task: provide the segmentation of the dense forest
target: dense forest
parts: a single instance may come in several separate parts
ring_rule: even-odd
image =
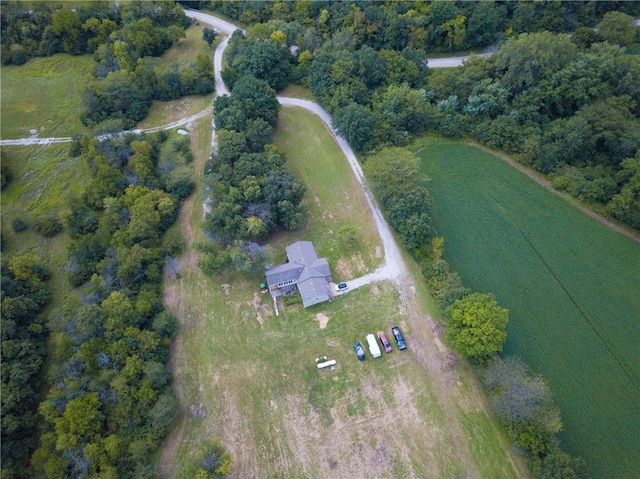
[[[152,100],[172,100],[184,96],[211,93],[214,89],[212,61],[207,55],[201,55],[192,64],[180,66],[176,63],[161,65],[158,57],[185,35],[184,30],[191,24],[181,6],[169,1],[157,2],[132,2],[118,6],[110,2],[87,2],[72,9],[53,6],[49,3],[37,2],[28,8],[19,2],[4,2],[0,18],[2,33],[2,64],[23,64],[30,58],[63,52],[74,55],[92,54],[96,62],[92,81],[88,84],[83,100],[82,122],[88,126],[114,131],[130,128],[146,116]]]
[[[154,135],[76,136],[68,152],[91,171],[92,178],[86,188],[66,196],[64,202],[40,218],[18,217],[10,224],[17,238],[29,230],[47,239],[64,232],[69,242],[64,273],[77,292],[61,300],[61,317],[49,318],[41,315],[50,298],[46,283],[50,275],[41,258],[26,254],[2,254],[2,477],[158,477],[152,456],[180,413],[167,363],[178,321],[162,306],[162,273],[175,274],[173,258],[181,252],[184,245],[179,235],[165,233],[175,220],[180,202],[191,193],[193,186],[189,138],[162,132]],[[213,67],[210,57],[202,54],[192,65],[163,65],[158,57],[181,38],[190,22],[179,5],[172,2],[132,2],[118,6],[110,2],[88,2],[72,8],[39,2],[27,6],[18,2],[2,2],[2,64],[22,64],[31,58],[64,52],[73,55],[92,54],[95,60],[94,77],[87,87],[81,119],[87,126],[120,131],[145,117],[152,99],[169,100],[185,95],[213,92]],[[205,453],[205,474],[213,463],[228,468],[230,459],[222,447],[214,445]],[[3,161],[2,189],[10,185],[13,177]]]
[[[433,131],[452,137],[470,137],[486,145],[512,154],[523,163],[550,177],[555,187],[565,190],[598,210],[636,229],[640,228],[640,160],[637,155],[640,144],[640,58],[633,54],[640,39],[633,15],[640,14],[638,3],[620,2],[215,2],[210,7],[248,25],[246,37],[236,34],[232,40],[225,80],[232,84],[239,75],[250,73],[266,80],[277,91],[292,82],[305,83],[334,119],[334,126],[362,155],[386,145],[405,145],[422,132]],[[494,50],[490,57],[474,57],[459,69],[428,70],[426,58],[434,52],[458,51],[467,49]]]
[[[171,375],[167,367],[171,340],[177,328],[177,320],[163,307],[161,289],[163,270],[182,249],[182,239],[164,234],[175,220],[180,201],[190,193],[193,186],[189,166],[190,156],[188,139],[160,133],[152,137],[130,135],[101,140],[85,138],[76,149],[94,176],[85,193],[70,197],[56,223],[61,227],[36,232],[53,236],[63,229],[70,238],[65,272],[70,283],[79,289],[79,301],[67,297],[59,324],[52,332],[47,380],[51,383],[44,400],[38,406],[40,369],[45,354],[44,341],[49,334],[46,322],[37,315],[49,298],[44,283],[49,275],[32,255],[3,256],[2,306],[3,402],[3,477],[156,477],[150,453],[157,448],[173,424],[180,409],[171,389]],[[28,219],[12,225],[17,235],[30,228]]]

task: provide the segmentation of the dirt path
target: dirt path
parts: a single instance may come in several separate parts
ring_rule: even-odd
[[[179,259],[177,270],[180,275],[197,270],[197,258],[193,245],[196,238],[192,223],[194,216],[202,207],[200,200],[201,196],[197,190],[203,186],[196,179],[202,177],[208,156],[199,146],[202,135],[211,135],[210,130],[203,125],[203,121],[198,125],[194,125],[190,133],[191,147],[194,154],[193,170],[196,181],[196,190],[182,203],[177,222],[186,244],[185,254]],[[158,464],[162,477],[174,477],[176,473],[176,468],[179,462],[175,455],[179,449],[187,419],[189,415],[187,411],[182,411],[178,424],[174,428],[164,444]],[[171,348],[171,355],[168,367],[173,372],[174,384],[174,391],[181,405],[187,405],[181,382],[183,376],[179,371],[180,365],[184,362],[180,359],[184,354],[182,346],[177,340]],[[163,297],[163,304],[180,319],[183,326],[185,316],[179,293],[180,286],[178,282],[165,277],[165,287]]]
[[[549,181],[541,177],[537,173],[521,164],[512,158],[501,152],[497,151],[473,141],[466,141],[466,144],[476,147],[499,158],[520,171],[551,192],[565,199],[564,195],[553,187]],[[640,235],[625,228],[613,222],[596,212],[581,204],[577,200],[571,202],[573,206],[601,223],[609,228],[626,236],[640,243]]]

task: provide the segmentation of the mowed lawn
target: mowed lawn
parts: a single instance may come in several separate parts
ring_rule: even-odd
[[[533,369],[547,378],[561,410],[565,427],[560,439],[568,451],[587,460],[595,477],[637,478],[640,462],[640,244],[609,229],[494,156],[468,145],[444,142],[420,150],[422,171],[432,179],[427,185],[436,200],[434,213],[438,230],[445,238],[445,256],[467,285],[477,291],[494,293],[501,304],[511,310],[505,353],[520,355]]]
[[[81,123],[79,118],[84,90],[91,76],[91,70],[95,63],[91,55],[73,56],[65,54],[57,54],[50,57],[30,59],[27,63],[21,66],[3,66],[0,71],[2,99],[1,106],[2,128],[2,139],[11,139],[29,137],[31,129],[38,130],[39,137],[65,137],[84,133],[88,131]]]
[[[413,328],[395,287],[389,281],[357,289],[326,303],[303,309],[300,305],[282,309],[276,317],[269,295],[259,294],[262,275],[248,276],[236,274],[207,278],[195,267],[193,253],[186,253],[180,277],[166,281],[165,300],[180,320],[180,330],[174,345],[171,363],[184,416],[165,446],[160,462],[164,477],[189,477],[186,464],[206,442],[217,436],[233,456],[232,478],[364,477],[399,478],[528,477],[519,460],[513,458],[504,434],[484,411],[468,369],[460,371],[443,364],[436,382],[418,357],[417,331]],[[345,279],[372,270],[383,260],[375,254],[380,245],[371,217],[347,164],[323,125],[303,109],[282,109],[275,141],[287,153],[287,167],[306,181],[310,219],[304,230],[281,234],[270,244],[277,250],[296,240],[312,239],[320,255],[328,258],[335,278]],[[397,324],[404,328],[410,348],[374,359],[358,362],[352,348],[354,341],[363,341],[366,333],[389,329]],[[358,248],[340,252],[334,233],[343,225],[354,226]],[[316,358],[325,355],[337,361],[336,371],[316,370]],[[433,391],[447,383],[448,396]],[[196,224],[202,220],[194,209]]]
[[[284,166],[296,177],[303,181],[308,190],[304,200],[309,209],[309,219],[305,227],[299,231],[278,236],[271,244],[282,249],[295,237],[302,239],[312,238],[315,246],[333,264],[333,276],[337,283],[371,271],[383,261],[381,243],[368,206],[350,167],[336,143],[332,140],[320,118],[300,108],[283,107],[274,140],[289,160]],[[353,227],[356,234],[354,244],[344,243],[340,238],[339,231],[345,227]]]

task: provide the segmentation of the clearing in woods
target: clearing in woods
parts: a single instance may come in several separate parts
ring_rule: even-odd
[[[180,330],[174,345],[171,362],[183,416],[161,453],[160,464],[164,477],[183,477],[186,462],[212,437],[218,437],[234,457],[232,477],[315,477],[440,478],[444,477],[501,478],[529,477],[521,459],[513,454],[505,434],[487,412],[474,377],[446,349],[434,335],[428,313],[434,309],[422,285],[407,277],[407,290],[401,298],[393,284],[384,282],[354,290],[331,301],[305,310],[300,305],[280,309],[280,316],[275,316],[268,295],[255,296],[262,278],[237,275],[207,278],[197,268],[192,251],[183,256],[179,277],[167,278],[165,301],[180,320]],[[320,255],[327,257],[333,268],[341,259],[345,276],[374,268],[381,260],[375,250],[381,246],[363,198],[341,153],[320,121],[310,113],[293,107],[282,110],[275,141],[288,155],[287,167],[305,179],[311,216],[304,231],[280,234],[272,243],[284,253],[284,245],[302,238],[313,240]],[[397,324],[404,328],[409,349],[359,363],[351,346],[370,332],[386,330]],[[180,226],[188,244],[201,239],[200,225],[205,191],[201,184],[181,211]],[[208,122],[200,120],[191,138],[197,170],[207,158]],[[344,224],[354,225],[357,245],[342,252],[336,232]],[[315,358],[325,355],[338,361],[336,371],[316,370]],[[410,264],[411,274],[417,278],[417,270]]]

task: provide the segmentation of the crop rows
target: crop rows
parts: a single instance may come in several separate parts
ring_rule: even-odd
[[[640,448],[640,414],[637,407],[640,396],[640,342],[639,245],[592,219],[499,159],[470,146],[456,143],[443,143],[420,151],[423,171],[433,180],[427,184],[436,200],[435,214],[437,227],[445,239],[446,258],[471,289],[495,294],[499,302],[511,311],[505,353],[520,355],[534,370],[547,378],[561,410],[565,427],[561,437],[567,450],[586,459],[597,477],[630,477],[640,469],[640,460],[637,453]]]

